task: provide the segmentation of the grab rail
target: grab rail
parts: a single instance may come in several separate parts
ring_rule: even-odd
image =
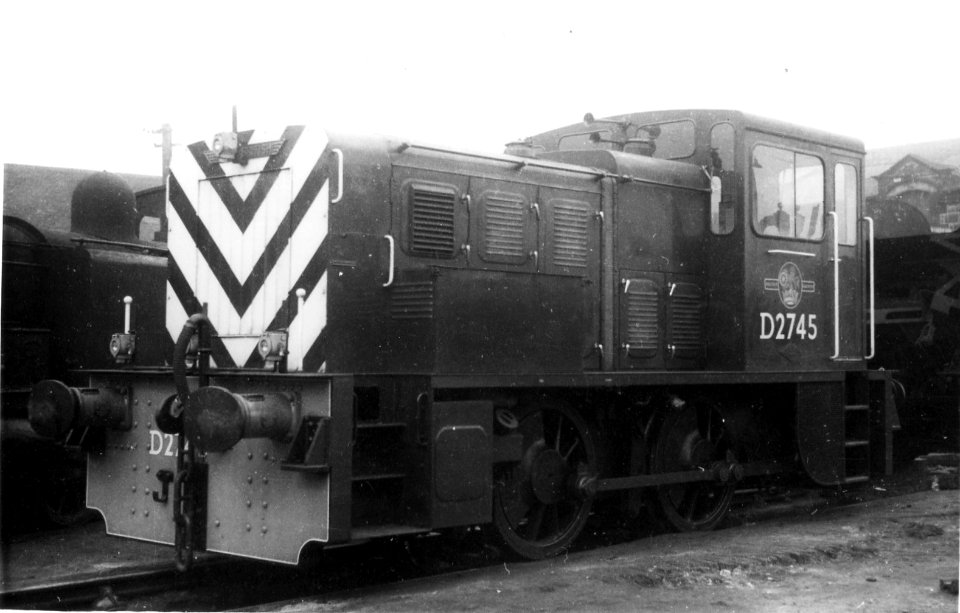
[[[303,338],[303,326],[300,326],[297,341],[297,354],[299,358],[297,364],[288,364],[288,371],[303,371],[303,358],[308,348],[305,345]],[[297,314],[299,315],[305,313],[305,302],[306,290],[303,288],[297,288],[295,292],[298,307]]]
[[[336,198],[330,200],[331,204],[336,204],[342,199],[343,193],[343,152],[338,147],[331,150],[337,156],[338,162],[338,192]]]
[[[827,214],[832,218],[833,234],[833,259],[832,257],[834,276],[833,290],[834,296],[834,353],[830,359],[835,360],[839,359],[840,355],[840,337],[839,280],[839,239],[838,217],[836,212],[831,211]]]
[[[870,316],[870,353],[864,358],[868,361],[874,357],[876,352],[875,339],[875,272],[874,229],[874,223],[872,218],[868,216],[864,216],[862,220],[867,222],[868,229],[869,257],[869,300],[870,306],[869,310]]]
[[[390,235],[388,234],[383,237],[387,239],[390,247],[389,268],[387,281],[381,285],[387,287],[391,286],[394,280],[395,251],[395,239]]]

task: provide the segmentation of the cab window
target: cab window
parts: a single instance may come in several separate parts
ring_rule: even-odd
[[[558,142],[558,150],[562,151],[573,150],[600,149],[615,150],[619,149],[613,141],[613,135],[610,129],[598,129],[561,135]]]
[[[696,145],[695,139],[696,131],[694,122],[689,120],[683,120],[644,125],[636,129],[635,139],[649,139],[653,141],[652,153],[645,153],[650,150],[642,143],[636,144],[644,153],[659,159],[682,159],[693,155]],[[634,144],[628,144],[624,150],[628,152],[633,152]]]
[[[856,225],[858,194],[858,180],[856,167],[850,164],[838,163],[835,169],[835,205],[837,216],[837,229],[839,243],[846,245],[856,245]]]
[[[710,151],[711,155],[710,173],[711,179],[711,230],[714,234],[723,235],[731,233],[735,227],[736,176],[734,169],[734,149],[735,135],[733,126],[728,123],[721,123],[713,126],[711,133]]]
[[[752,189],[754,204],[754,228],[760,235],[808,240],[819,240],[823,237],[824,170],[823,163],[819,158],[798,152],[764,145],[754,147],[751,166]]]

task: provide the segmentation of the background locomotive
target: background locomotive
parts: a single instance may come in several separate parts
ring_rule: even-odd
[[[898,438],[897,453],[905,458],[932,451],[956,452],[960,438],[960,229],[950,232],[934,233],[923,214],[913,206],[893,200],[868,203],[869,213],[877,219],[877,354],[870,366],[895,371],[898,411],[903,427],[903,435]]]
[[[143,357],[162,364],[173,348],[163,324],[163,284],[166,277],[166,250],[160,245],[150,245],[137,239],[137,210],[134,193],[121,177],[101,171],[86,178],[75,187],[68,216],[74,232],[43,230],[16,216],[3,216],[2,350],[2,428],[3,530],[5,535],[40,518],[65,526],[85,516],[84,463],[79,447],[81,429],[65,439],[63,445],[52,446],[37,438],[27,423],[27,403],[31,387],[40,380],[56,377],[77,386],[87,379],[80,369],[109,367],[115,364],[107,345],[110,334],[123,324],[125,294],[138,297],[132,311],[144,342]]]
[[[730,111],[673,111],[629,115],[562,128],[509,146],[509,155],[481,155],[380,138],[343,136],[297,126],[276,132],[227,132],[185,148],[173,157],[167,195],[169,261],[165,322],[175,342],[171,369],[144,358],[145,339],[120,336],[137,347],[122,367],[93,372],[85,389],[46,380],[35,387],[29,405],[34,428],[52,436],[83,427],[103,435],[89,446],[88,504],[103,513],[110,534],[176,545],[179,565],[186,567],[197,549],[295,564],[306,542],[336,543],[491,522],[512,550],[532,559],[560,552],[576,538],[596,500],[636,510],[643,497],[675,529],[709,529],[724,517],[738,481],[798,469],[822,485],[847,485],[890,470],[894,413],[890,377],[865,367],[872,352],[872,222],[862,219],[863,146],[857,141]]]

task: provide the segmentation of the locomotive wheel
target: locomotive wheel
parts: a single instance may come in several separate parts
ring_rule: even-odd
[[[733,461],[731,446],[720,410],[708,404],[697,405],[688,403],[681,408],[668,410],[662,419],[652,453],[651,465],[653,474],[694,470],[714,471],[716,467],[728,467]],[[669,526],[679,531],[708,530],[717,525],[725,516],[730,506],[735,486],[733,479],[726,482],[707,481],[658,486],[655,492],[657,511]]]
[[[530,559],[539,559],[553,555],[567,548],[581,531],[589,515],[596,478],[596,454],[594,444],[584,421],[572,409],[559,405],[541,405],[533,408],[520,417],[518,430],[523,437],[525,451],[520,463],[504,467],[495,475],[493,520],[500,536],[515,553]]]

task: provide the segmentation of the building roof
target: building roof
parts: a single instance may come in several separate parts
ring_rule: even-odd
[[[90,170],[14,164],[4,164],[2,214],[17,216],[42,229],[66,232],[70,231],[70,209],[73,192],[79,182],[98,171]],[[116,173],[130,185],[134,192],[162,185],[161,176]]]
[[[960,167],[936,162],[915,154],[908,154],[902,158],[883,172],[873,177],[878,180],[891,175],[895,175],[903,170],[905,166],[915,169],[919,166],[925,167],[927,169],[935,171],[957,171]]]
[[[960,168],[960,138],[947,140],[918,143],[867,150],[865,173],[866,178],[865,195],[868,197],[877,195],[878,191],[877,177],[884,173],[908,155],[913,156],[919,162],[933,168]]]

